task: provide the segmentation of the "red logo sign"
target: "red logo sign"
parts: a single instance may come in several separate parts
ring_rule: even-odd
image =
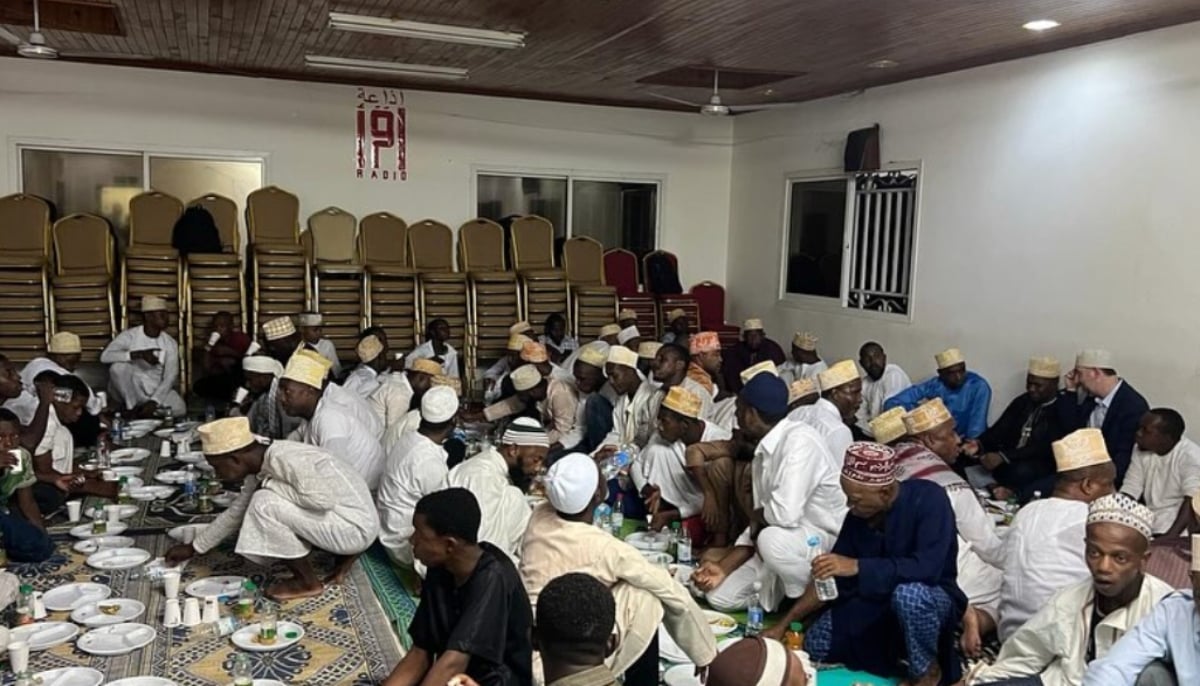
[[[407,179],[406,152],[406,113],[402,92],[391,89],[358,88],[357,92],[356,117],[356,176],[360,179],[394,181]]]

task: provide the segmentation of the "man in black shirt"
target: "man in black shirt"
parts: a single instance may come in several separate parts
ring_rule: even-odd
[[[464,488],[451,488],[425,495],[415,506],[411,540],[414,557],[428,567],[418,608],[409,629],[414,644],[387,679],[384,686],[443,685],[462,672],[482,686],[522,686],[532,683],[531,605],[516,568],[505,554],[491,544],[476,542],[482,514],[475,496]]]

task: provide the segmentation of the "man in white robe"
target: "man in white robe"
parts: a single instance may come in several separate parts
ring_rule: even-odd
[[[387,347],[377,335],[369,334],[360,340],[356,347],[356,354],[361,362],[351,371],[342,384],[343,389],[366,400],[380,388],[383,374],[389,367]]]
[[[314,352],[302,350],[291,358],[279,383],[280,401],[285,412],[302,420],[299,427],[289,438],[320,447],[327,452],[344,461],[361,475],[373,492],[376,488],[384,465],[385,455],[379,439],[381,423],[362,399],[351,396],[338,386],[326,380],[330,368],[327,360]]]
[[[299,315],[296,320],[299,325],[299,332],[303,346],[318,353],[329,361],[331,366],[331,375],[336,378],[341,376],[342,366],[335,345],[331,340],[323,336],[323,315],[315,312],[307,312]]]
[[[884,401],[906,389],[912,385],[910,378],[898,365],[888,363],[886,353],[881,345],[875,342],[867,342],[860,347],[859,356],[859,363],[865,374],[863,378],[863,400],[858,413],[858,427],[870,436],[870,422],[882,412]]]
[[[842,462],[845,452],[854,439],[847,421],[853,421],[862,401],[862,381],[857,367],[852,360],[842,360],[819,374],[817,378],[821,397],[812,404],[795,409],[789,413],[788,420],[807,424],[825,439],[831,456],[835,462]]]
[[[624,446],[632,445],[639,449],[644,447],[653,436],[661,393],[652,383],[642,378],[637,368],[637,355],[633,350],[619,345],[610,347],[606,368],[609,381],[618,396],[613,408],[613,429],[605,439],[596,454],[598,459],[606,458]]]
[[[380,387],[368,398],[368,403],[384,425],[384,446],[387,450],[394,441],[393,429],[404,420],[411,410],[419,408],[421,397],[431,387],[434,377],[441,373],[441,367],[435,362],[426,359],[414,360],[411,367],[404,369],[405,357],[397,352],[391,364],[391,371],[381,375]]]
[[[51,337],[46,355],[29,361],[22,369],[20,376],[23,388],[33,396],[38,395],[33,380],[43,371],[51,371],[60,375],[73,375],[80,361],[82,350],[81,341],[77,335],[67,331],[60,331]],[[100,396],[89,389],[86,415],[71,427],[72,434],[83,444],[89,445],[93,444],[101,429],[99,416],[104,407]]]
[[[1114,491],[1116,469],[1108,455],[1100,429],[1079,429],[1052,444],[1058,476],[1053,493],[1048,498],[1031,502],[1018,511],[1005,538],[1003,573],[998,634],[1002,642],[1006,640],[1034,614],[1046,604],[1051,596],[1063,588],[1087,579],[1088,574],[1083,545],[1088,507],[1091,502]]]
[[[1135,446],[1130,467],[1121,486],[1121,491],[1135,499],[1141,499],[1155,513],[1153,532],[1156,536],[1176,537],[1184,533],[1194,523],[1193,496],[1200,492],[1200,447],[1184,435],[1185,425],[1182,416],[1173,409],[1157,408],[1149,411],[1143,416],[1135,436]]]
[[[230,416],[244,416],[249,419],[252,433],[274,440],[284,439],[298,428],[301,420],[285,413],[279,401],[279,381],[284,372],[283,365],[269,355],[248,355],[242,359],[243,377],[245,382],[244,397],[230,412]]]
[[[46,385],[44,389],[27,390],[22,387],[21,380],[13,363],[5,356],[0,353],[0,408],[6,409],[14,413],[22,426],[21,446],[31,452],[42,440],[46,432],[53,398],[53,384]]]
[[[526,495],[535,478],[541,471],[550,444],[547,434],[539,422],[529,417],[519,417],[511,422],[502,436],[498,448],[488,445],[479,453],[470,457],[449,471],[448,486],[466,488],[475,495],[482,513],[481,526],[478,535],[479,540],[491,543],[515,560],[519,557],[521,544],[530,516],[531,510]]]
[[[657,352],[652,368],[652,379],[659,384],[658,388],[660,397],[664,397],[671,387],[680,387],[697,396],[701,400],[700,419],[710,420],[713,411],[711,394],[699,383],[687,375],[691,360],[687,349],[677,344],[662,344]]]
[[[187,408],[184,400],[175,389],[179,376],[179,351],[177,342],[165,331],[169,321],[166,300],[156,296],[145,296],[142,300],[143,324],[123,331],[101,352],[100,361],[109,366],[110,394],[137,417],[153,417],[160,408],[169,408],[177,416],[185,416]]]
[[[805,332],[796,332],[793,338],[791,348],[791,358],[778,367],[778,376],[788,384],[800,379],[814,379],[821,373],[828,369],[828,365],[821,359],[817,352],[818,337],[811,333]]]
[[[251,561],[268,567],[276,561],[285,563],[293,577],[273,581],[264,591],[270,598],[283,601],[319,595],[325,590],[311,560],[314,548],[337,555],[335,567],[324,583],[341,584],[357,556],[373,543],[379,532],[379,520],[367,485],[356,470],[319,447],[288,441],[271,442],[250,432],[248,419],[237,417],[217,420],[197,428],[206,458],[221,481],[243,481],[242,491],[229,508],[195,536],[193,543],[173,546],[165,556],[171,565],[211,550],[231,534],[237,534],[236,552]]]
[[[446,452],[442,446],[452,433],[458,408],[458,399],[452,388],[445,386],[435,386],[425,393],[420,405],[420,428],[402,435],[389,452],[387,462],[376,497],[381,523],[380,541],[392,560],[407,567],[415,567],[410,540],[413,530],[412,518],[417,502],[425,495],[447,487],[449,471]]]
[[[533,341],[530,337],[520,332],[527,329],[531,331],[527,322],[518,322],[511,327],[505,354],[489,367],[484,373],[485,394],[484,399],[485,404],[489,404],[499,399],[503,381],[511,371],[521,365],[521,352],[526,342]]]
[[[409,353],[405,363],[409,365],[417,359],[431,359],[440,364],[444,375],[455,379],[460,378],[458,352],[449,344],[450,334],[450,329],[447,321],[439,318],[429,321],[426,330],[426,340]]]

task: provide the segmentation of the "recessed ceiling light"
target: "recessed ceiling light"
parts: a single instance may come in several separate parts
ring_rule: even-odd
[[[766,96],[770,96],[775,94],[775,90],[772,88],[767,88],[761,93]]]
[[[899,66],[899,62],[889,59],[882,59],[871,62],[867,65],[869,68],[878,69],[887,69]]]
[[[309,67],[324,69],[341,70],[392,75],[416,78],[444,80],[462,80],[467,78],[468,70],[460,68],[354,59],[330,56],[312,55],[305,55],[305,64]]]
[[[1059,27],[1060,23],[1054,20],[1044,19],[1029,21],[1022,26],[1029,31],[1040,32],[1045,31]]]

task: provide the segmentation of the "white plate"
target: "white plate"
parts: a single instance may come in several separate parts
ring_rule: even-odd
[[[287,686],[284,682],[276,680],[270,679],[254,679],[251,686]]]
[[[107,535],[83,540],[76,543],[73,548],[76,552],[80,552],[89,555],[100,551],[100,550],[132,547],[135,543],[135,539],[131,537],[112,535]]]
[[[650,532],[634,532],[626,537],[625,541],[639,550],[658,552],[666,551],[669,546],[669,535],[661,532],[656,533]]]
[[[99,686],[104,683],[104,675],[98,670],[80,667],[69,667],[49,670],[34,674],[35,681],[44,686]]]
[[[231,637],[232,642],[239,648],[252,652],[265,652],[282,650],[291,646],[300,641],[306,635],[301,625],[288,621],[277,621],[277,638],[274,644],[264,645],[256,641],[260,625],[259,623],[250,624],[234,632]],[[289,638],[284,637],[290,633],[295,633],[295,637]]]
[[[113,590],[105,585],[92,582],[78,582],[61,585],[44,593],[43,602],[49,611],[70,611],[81,605],[105,599],[111,596]]]
[[[184,483],[187,477],[187,472],[184,470],[166,470],[155,475],[155,480],[166,484],[176,485]]]
[[[144,676],[142,677],[133,677],[107,682],[108,686],[178,686],[176,682],[160,677]]]
[[[137,513],[139,509],[139,505],[128,504],[115,506],[118,508],[118,518],[123,519],[129,517]],[[107,519],[108,515],[107,508],[112,506],[108,505],[105,510],[101,510],[97,513],[95,509],[88,515],[95,519]]]
[[[130,494],[135,500],[144,501],[169,498],[175,491],[175,487],[163,485],[151,485],[149,486],[131,487]]]
[[[226,491],[210,497],[214,505],[221,507],[229,507],[236,498],[238,497],[239,493]]]
[[[110,459],[113,464],[130,463],[140,462],[150,456],[150,452],[147,448],[127,448],[116,450],[110,453]]]
[[[122,476],[131,477],[136,477],[143,471],[143,467],[127,466],[117,466],[110,469],[118,478]]]
[[[158,428],[162,423],[162,421],[157,419],[141,419],[128,422],[126,427],[137,430],[149,431]]]
[[[152,555],[148,551],[137,548],[106,549],[91,555],[85,560],[88,565],[95,568],[105,570],[118,570],[129,569],[143,564],[151,559]]]
[[[209,524],[189,524],[176,527],[167,532],[169,537],[174,540],[184,543],[192,543],[196,535]]]
[[[76,645],[79,649],[90,654],[102,656],[123,655],[153,642],[157,636],[155,629],[148,625],[139,623],[121,623],[90,630],[77,640]]]
[[[217,597],[223,596],[233,597],[239,594],[246,577],[236,576],[215,576],[192,581],[185,588],[185,594],[198,598]]]
[[[194,440],[196,435],[194,430],[188,429],[182,429],[164,428],[154,431],[153,435],[161,439],[169,439],[173,441],[179,441],[186,437],[189,440]]]
[[[185,463],[196,464],[205,463],[206,459],[204,453],[201,451],[192,451],[180,454],[176,456],[176,459]]]
[[[666,670],[663,676],[663,682],[668,686],[702,686],[702,682],[695,675],[696,667],[692,664],[679,664]]]
[[[99,536],[114,535],[120,535],[129,527],[126,523],[108,523],[105,533],[97,534],[92,534],[92,523],[79,525],[71,529],[69,533],[73,536],[83,539],[92,538]]]
[[[736,629],[738,625],[738,621],[729,615],[711,610],[703,610],[708,620],[710,628],[715,636],[723,636],[730,633]]]
[[[73,622],[90,627],[103,626],[131,621],[142,615],[145,611],[145,605],[137,600],[122,598],[99,601],[85,604],[77,608],[71,613],[70,617]],[[100,606],[108,606],[115,605],[119,608],[116,613],[109,615],[100,611]]]
[[[185,431],[194,429],[201,425],[202,422],[194,420],[189,420],[185,421],[177,421],[175,425],[175,431]]]
[[[31,651],[41,651],[65,643],[75,637],[79,632],[79,628],[70,622],[54,621],[44,621],[15,628],[9,631],[9,642],[22,641],[27,641]]]

